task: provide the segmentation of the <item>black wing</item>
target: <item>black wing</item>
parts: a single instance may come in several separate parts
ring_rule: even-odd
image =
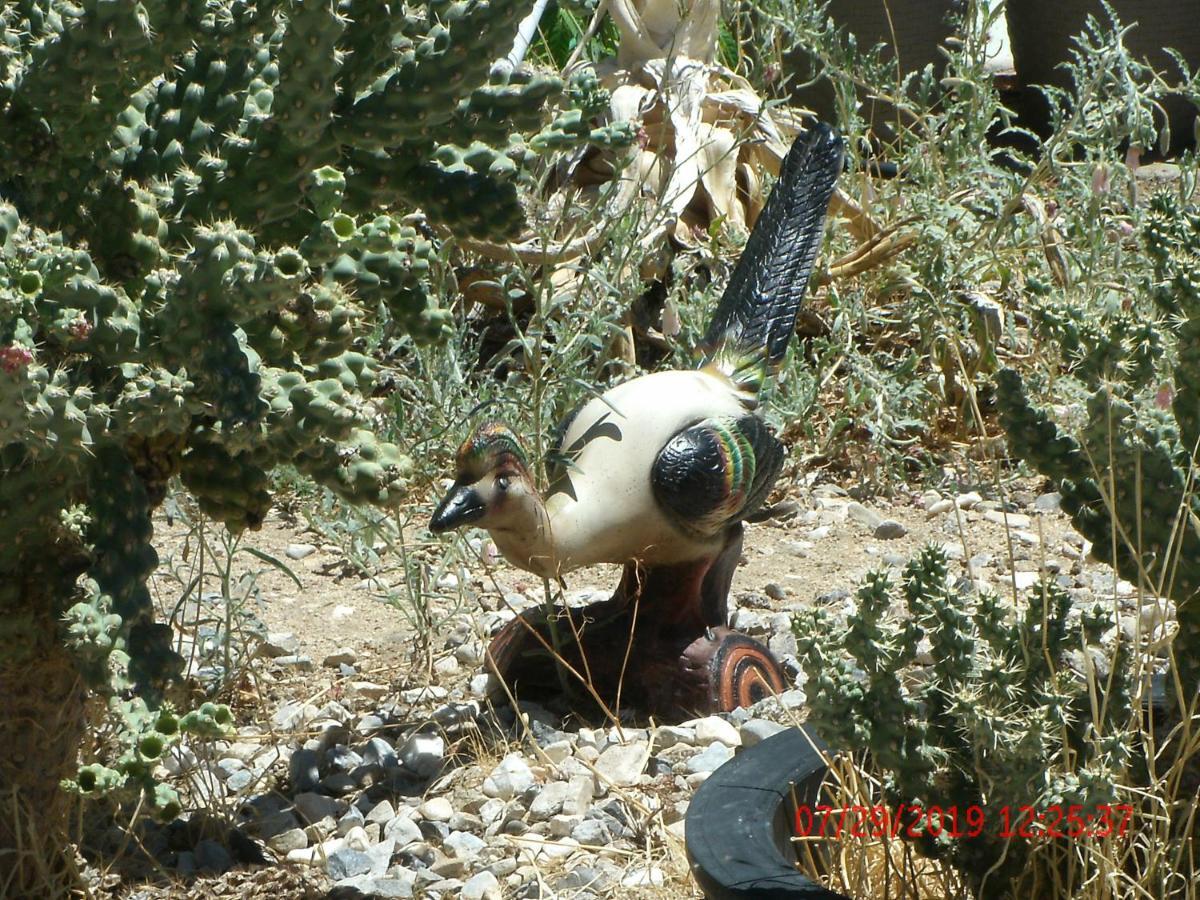
[[[678,433],[661,450],[652,469],[651,480],[655,498],[684,530],[705,537],[714,536],[757,510],[765,501],[781,470],[785,455],[785,449],[760,418],[748,415],[706,419]]]

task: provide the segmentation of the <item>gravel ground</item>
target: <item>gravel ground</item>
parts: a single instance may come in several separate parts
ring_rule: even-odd
[[[181,788],[193,811],[169,827],[143,823],[132,842],[114,825],[91,841],[107,861],[120,849],[120,863],[93,878],[102,893],[123,897],[378,897],[483,898],[696,897],[684,855],[684,819],[691,794],[723,761],[805,715],[802,684],[751,709],[681,722],[587,722],[522,701],[517,712],[480,671],[486,639],[519,609],[540,602],[540,586],[501,563],[434,572],[430,614],[435,624],[427,654],[420,651],[404,607],[379,599],[400,576],[385,567],[371,580],[348,568],[338,549],[293,521],[276,515],[246,543],[288,562],[300,584],[246,553],[235,556],[235,572],[256,572],[257,597],[234,618],[259,631],[253,659],[231,660],[240,673],[234,702],[239,732],[229,740],[177,747],[160,772]],[[886,506],[852,500],[846,484],[796,485],[782,517],[749,528],[731,599],[733,626],[768,643],[794,679],[798,674],[790,613],[817,604],[843,614],[852,608],[855,583],[869,569],[900,566],[925,543],[943,544],[957,576],[1008,595],[1033,583],[1040,567],[1052,573],[1081,605],[1094,597],[1117,598],[1125,633],[1140,628],[1166,640],[1172,612],[1086,557],[1086,546],[1057,507],[1057,495],[1041,493],[1036,483],[1017,483],[1003,504],[980,488],[899,496]],[[186,530],[180,521],[160,524],[166,561],[155,584],[162,602],[177,596]],[[570,603],[602,598],[616,582],[616,568],[579,572],[567,587]],[[219,604],[203,599],[179,611],[178,621],[207,620],[189,632],[199,649],[221,629],[220,617],[204,619]],[[417,562],[435,563],[441,549],[435,544],[417,553]],[[192,669],[203,680],[215,664],[197,655]]]

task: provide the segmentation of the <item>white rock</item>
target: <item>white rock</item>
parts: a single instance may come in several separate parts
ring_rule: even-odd
[[[475,859],[486,846],[486,842],[474,835],[463,831],[453,831],[443,840],[443,849],[456,859],[467,860]]]
[[[697,741],[696,728],[684,725],[676,726],[664,725],[655,729],[653,745],[656,751],[664,750],[676,745],[694,746]]]
[[[544,821],[564,811],[564,807],[569,806],[573,811],[586,806],[592,795],[591,786],[581,779],[568,782],[551,782],[540,789],[530,804],[529,811],[530,818],[532,822]]]
[[[513,838],[513,843],[523,855],[528,855],[536,863],[543,863],[562,859],[569,856],[579,848],[579,843],[570,837],[550,840],[543,836],[535,833],[530,832]]]
[[[620,787],[628,787],[637,783],[644,769],[650,753],[649,743],[645,741],[635,741],[630,743],[613,745],[604,750],[596,760],[595,767],[601,778],[601,785],[614,785]]]
[[[384,799],[372,807],[365,817],[365,822],[385,825],[393,819],[396,815],[393,804],[388,800]]]
[[[444,740],[440,735],[430,734],[413,734],[398,750],[398,755],[404,766],[420,778],[428,778],[437,774],[443,765],[445,748]]]
[[[316,552],[317,547],[311,544],[303,543],[294,543],[288,545],[285,551],[287,557],[294,560],[301,560]]]
[[[782,731],[788,730],[786,725],[764,719],[752,718],[743,723],[740,727],[739,732],[743,746],[750,747]]]
[[[296,730],[302,727],[308,722],[316,718],[318,710],[315,706],[296,700],[289,700],[280,705],[272,717],[272,724],[277,731],[289,731]]]
[[[972,491],[957,496],[955,501],[957,506],[962,509],[971,509],[980,503],[982,499],[981,495],[977,492]]]
[[[926,516],[930,518],[949,512],[955,508],[955,501],[948,499],[939,499],[926,507]]]
[[[424,818],[430,821],[447,822],[455,812],[449,800],[443,797],[433,797],[421,804],[419,811]]]
[[[444,701],[448,696],[448,689],[435,685],[405,690],[399,693],[400,698],[404,703],[413,704]]]
[[[465,882],[460,890],[459,897],[463,900],[500,900],[502,895],[499,880],[492,872],[485,870],[474,874]]]
[[[544,747],[543,751],[547,758],[553,763],[557,765],[562,763],[567,759],[571,757],[574,749],[569,740],[559,740],[551,743]]]
[[[742,740],[736,728],[723,718],[714,715],[703,718],[687,724],[695,725],[696,744],[704,746],[717,742],[729,747],[738,747],[742,745]]]
[[[256,656],[272,658],[294,654],[298,652],[300,643],[292,632],[268,632],[265,639],[259,645],[256,651]]]
[[[665,876],[663,870],[657,866],[635,868],[622,878],[622,886],[630,888],[643,887],[659,887],[665,883]]]
[[[1017,590],[1026,590],[1038,583],[1039,577],[1038,572],[1015,572],[1012,576],[1013,582]]]
[[[1031,518],[1027,515],[1015,513],[1007,513],[1000,510],[989,510],[983,513],[983,518],[987,521],[1014,529],[1025,529],[1029,528],[1032,522]]]
[[[345,841],[341,838],[335,838],[309,848],[291,851],[287,855],[286,859],[291,862],[323,867],[328,857],[345,847]]]
[[[423,836],[417,824],[407,817],[397,816],[390,821],[384,826],[383,835],[385,839],[394,840],[397,847],[401,848],[415,842],[423,840]]]
[[[354,825],[346,834],[344,838],[345,846],[350,849],[358,851],[366,851],[372,845],[364,828],[359,825]]]
[[[523,793],[535,784],[535,778],[528,764],[520,753],[512,753],[505,757],[484,780],[482,790],[485,796],[507,800]]]
[[[595,788],[595,780],[589,771],[586,775],[582,773],[572,776],[569,780],[572,789],[565,798],[562,807],[562,813],[566,815],[584,815],[591,806]]]

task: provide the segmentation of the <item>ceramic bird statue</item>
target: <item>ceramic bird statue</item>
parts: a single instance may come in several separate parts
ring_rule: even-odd
[[[504,425],[489,422],[476,428],[457,451],[455,482],[433,514],[430,529],[439,533],[469,524],[487,529],[499,552],[515,566],[556,581],[578,567],[599,563],[624,563],[626,575],[612,600],[575,612],[576,656],[594,678],[639,683],[633,690],[653,712],[730,708],[783,687],[778,665],[764,647],[726,628],[726,594],[741,551],[742,523],[763,505],[782,467],[786,450],[756,412],[763,383],[782,361],[822,238],[824,218],[842,162],[842,141],[832,129],[818,124],[796,140],[782,164],[778,181],[747,242],[704,338],[704,357],[697,369],[656,372],[625,382],[584,403],[562,423],[547,458],[548,488],[540,492],[519,439]],[[510,624],[493,642],[489,663],[503,676],[517,675],[519,657],[546,651],[545,624],[528,615]],[[626,652],[630,634],[640,633],[636,654]],[[623,663],[619,672],[607,672],[615,651]]]

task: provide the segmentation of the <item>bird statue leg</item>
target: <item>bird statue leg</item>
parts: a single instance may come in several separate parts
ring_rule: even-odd
[[[731,527],[724,547],[717,557],[679,565],[647,567],[635,561],[627,564],[613,597],[578,609],[555,610],[562,658],[584,679],[611,710],[618,702],[660,717],[686,717],[747,706],[786,687],[782,671],[765,646],[727,628],[727,599],[732,577],[741,555],[742,527]],[[486,657],[491,671],[525,696],[558,684],[550,630],[545,609],[525,611],[494,636]]]

